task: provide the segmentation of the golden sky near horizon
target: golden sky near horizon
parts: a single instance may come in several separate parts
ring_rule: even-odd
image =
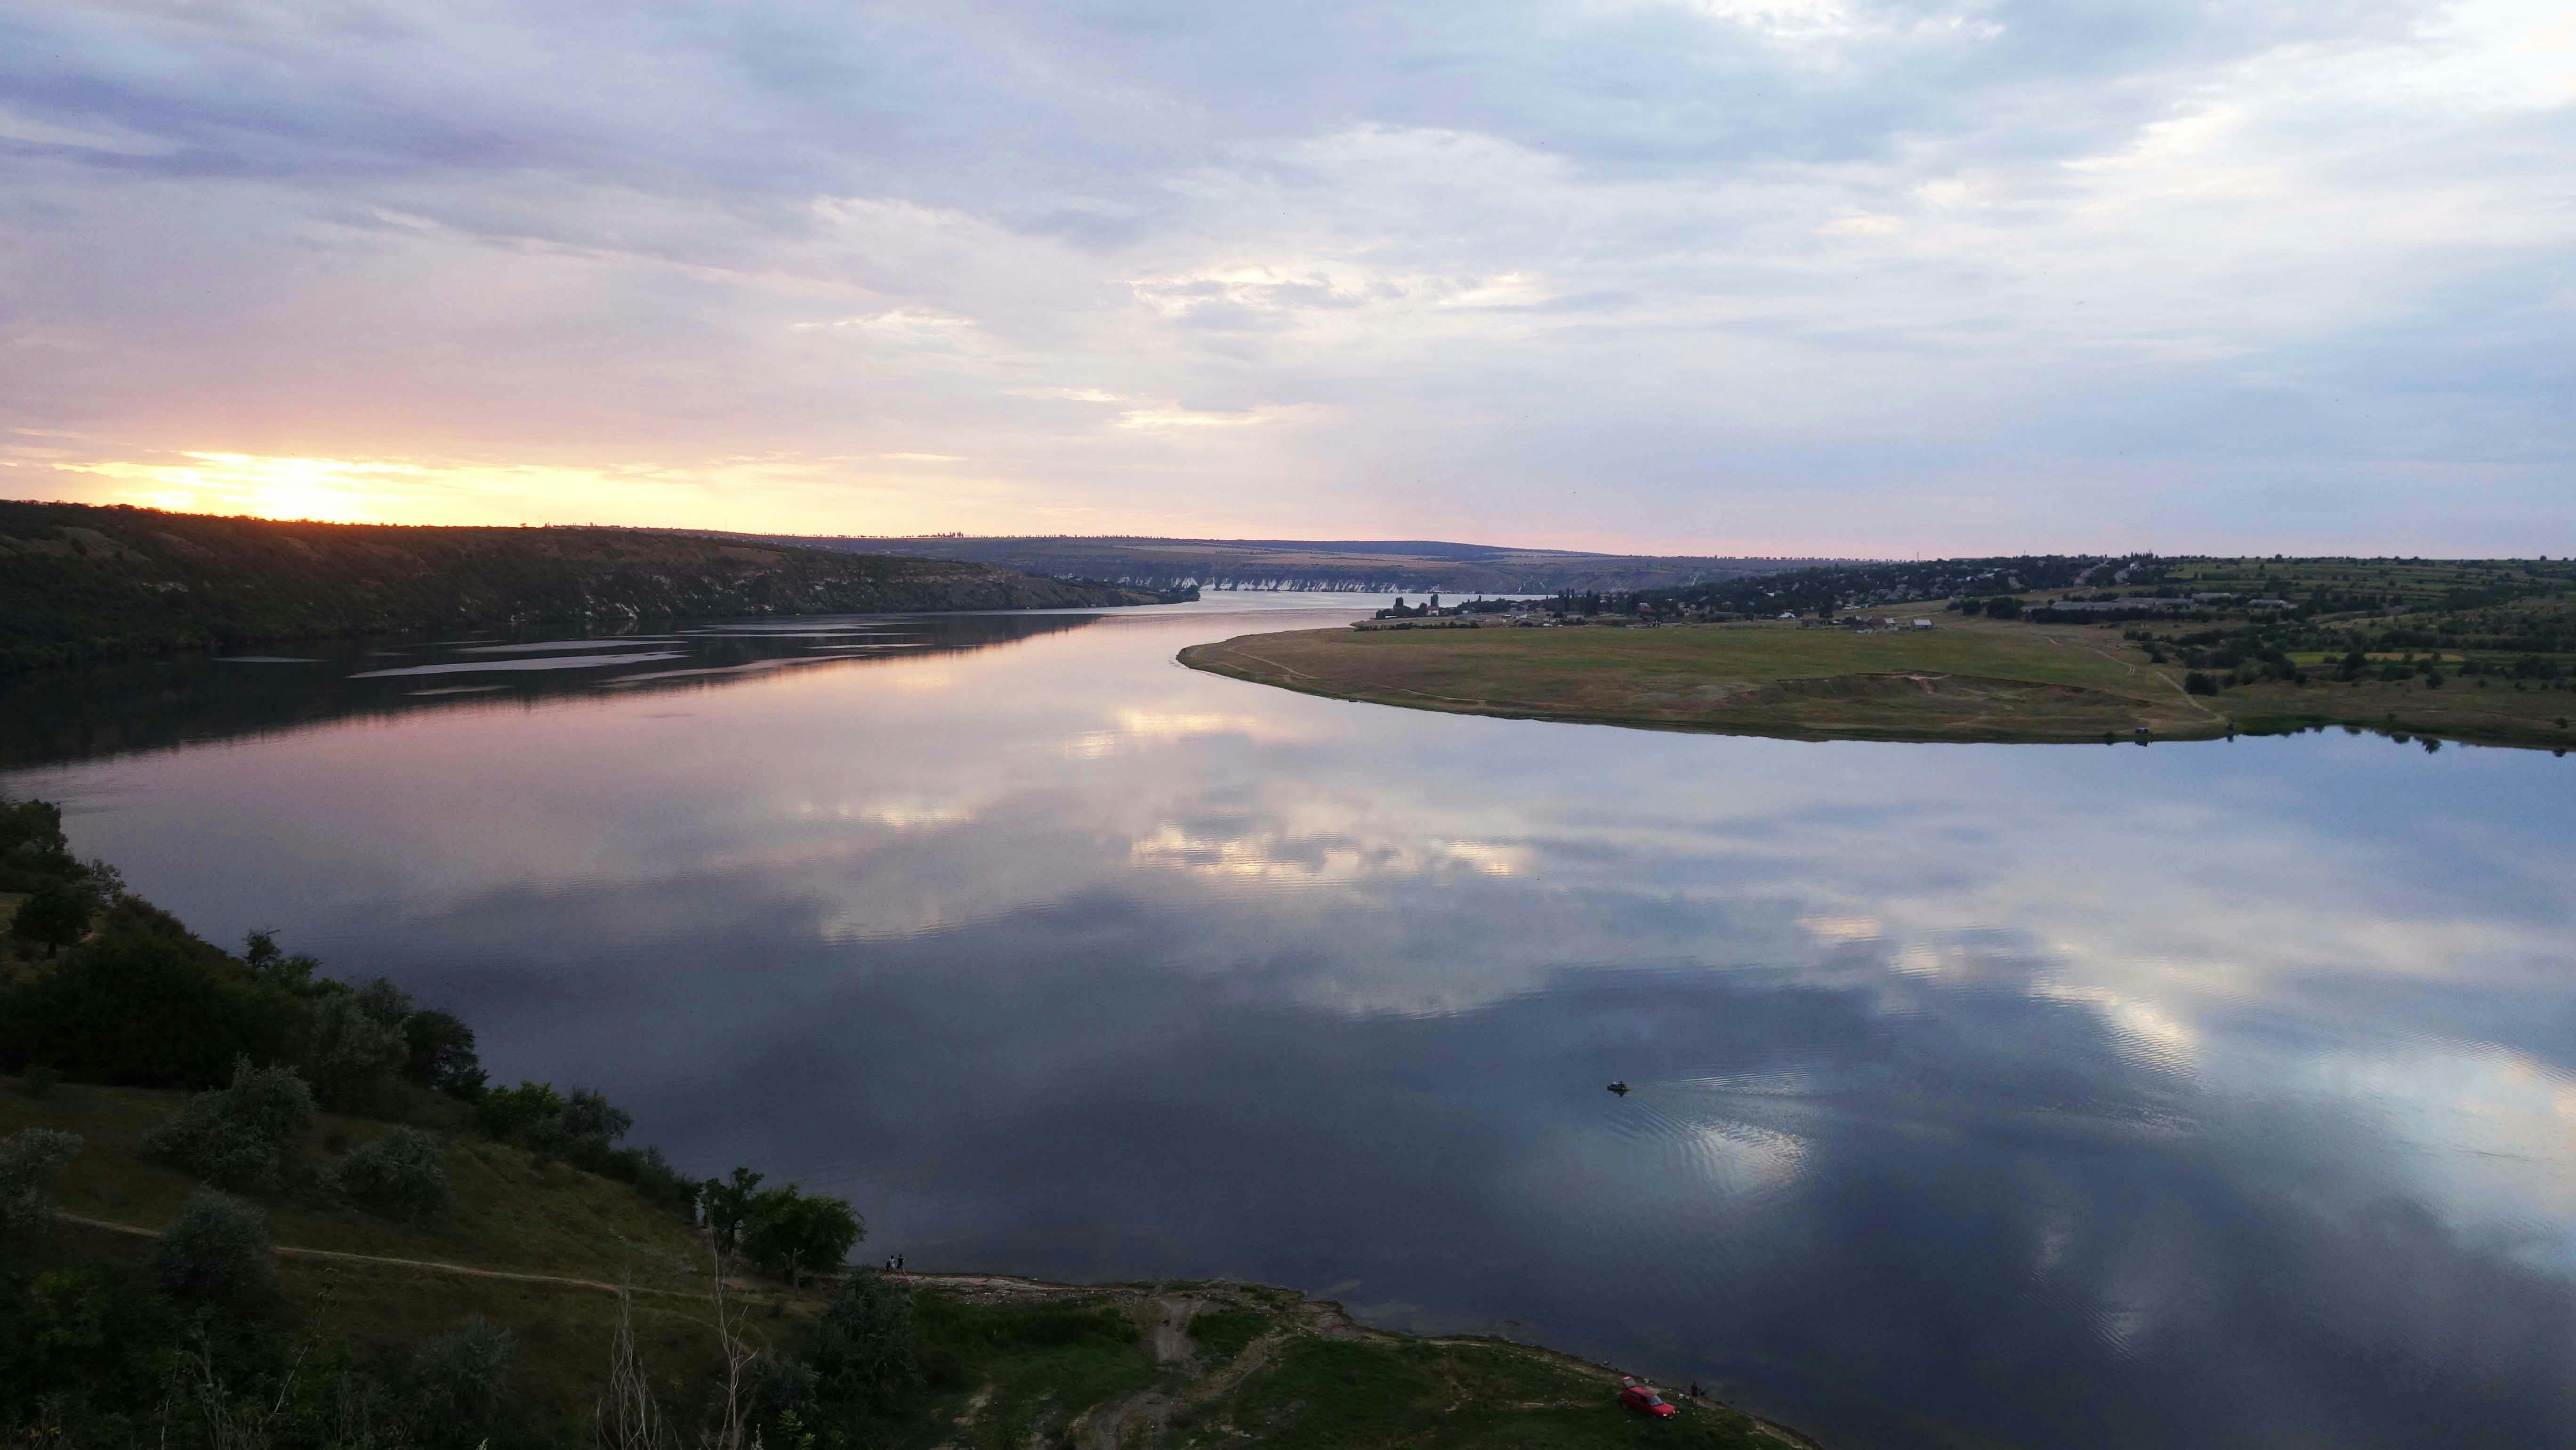
[[[2556,0],[2426,0],[2209,8],[2120,0],[2074,10],[1977,0],[1668,0],[1381,8],[1332,0],[1298,17],[1147,1],[1122,18],[1010,1],[965,12],[831,11],[775,0],[638,13],[588,0],[474,10],[363,0],[360,9],[53,7],[0,28],[0,495],[394,523],[633,523],[823,533],[973,532],[1448,539],[1617,551],[1868,555],[2098,549],[2480,554],[2576,551],[2565,361],[2576,339],[2576,22]]]

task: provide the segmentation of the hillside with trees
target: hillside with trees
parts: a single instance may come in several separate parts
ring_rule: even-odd
[[[1222,590],[1282,590],[1539,594],[1563,590],[1637,590],[1742,578],[1814,565],[1821,561],[1783,558],[1624,555],[1428,541],[1211,540],[1140,537],[970,537],[959,535],[897,538],[764,535],[737,535],[745,543],[811,546],[874,555],[915,555],[960,560],[1042,573],[1112,580],[1148,588],[1201,587]]]
[[[988,564],[745,543],[658,531],[586,528],[417,527],[289,522],[70,504],[0,501],[0,672],[328,637],[499,629],[542,624],[624,629],[650,620],[833,613],[1116,607],[1159,602],[1171,596],[1132,587],[1038,576]]]

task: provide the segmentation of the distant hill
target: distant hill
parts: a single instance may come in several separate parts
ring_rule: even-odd
[[[0,672],[136,656],[337,636],[497,628],[548,623],[623,626],[650,619],[815,613],[1125,606],[1157,602],[1155,593],[1118,585],[1045,578],[981,562],[739,542],[665,531],[582,528],[466,528],[347,525],[181,514],[134,508],[0,500]]]
[[[1306,589],[1369,592],[1519,593],[1546,594],[1568,589],[1614,591],[1681,587],[1833,562],[1813,559],[1618,555],[1426,541],[1207,540],[1136,537],[968,537],[886,538],[730,535],[748,541],[816,547],[866,554],[906,554],[981,563],[1041,573],[1104,579],[1151,589],[1195,585],[1222,590]]]

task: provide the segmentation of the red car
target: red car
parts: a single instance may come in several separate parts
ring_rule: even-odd
[[[1630,1409],[1660,1419],[1668,1419],[1677,1415],[1677,1408],[1664,1400],[1649,1386],[1631,1379],[1624,1381],[1617,1397],[1620,1403]]]

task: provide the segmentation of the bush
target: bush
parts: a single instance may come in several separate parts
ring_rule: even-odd
[[[507,1401],[508,1382],[517,1349],[513,1333],[478,1314],[470,1314],[460,1327],[424,1341],[412,1357],[410,1395],[415,1417],[424,1428],[436,1427],[438,1440],[459,1444],[486,1439],[489,1428]]]
[[[2200,671],[2191,671],[2186,676],[2184,687],[2187,693],[2195,695],[2214,695],[2219,693],[2219,685],[2211,675]]]
[[[60,1175],[82,1148],[83,1139],[77,1134],[39,1127],[26,1129],[0,1142],[0,1234],[21,1232],[49,1220],[56,1208]]]
[[[828,1421],[897,1414],[924,1385],[920,1334],[914,1319],[912,1295],[886,1282],[878,1272],[863,1269],[850,1275],[807,1334],[796,1357],[805,1373],[797,1376]]]
[[[220,1185],[240,1191],[274,1190],[285,1185],[300,1168],[302,1142],[317,1117],[313,1096],[303,1081],[287,1068],[255,1069],[245,1057],[236,1061],[232,1083],[227,1088],[198,1094],[145,1135],[142,1146],[146,1155],[166,1160]]]
[[[335,1189],[362,1207],[385,1216],[411,1222],[444,1219],[457,1207],[443,1147],[436,1137],[417,1128],[397,1127],[350,1154],[332,1176]]]
[[[150,1261],[153,1270],[173,1297],[241,1308],[267,1308],[279,1298],[278,1274],[266,1216],[258,1208],[202,1186],[190,1194],[176,1223],[162,1235]]]

